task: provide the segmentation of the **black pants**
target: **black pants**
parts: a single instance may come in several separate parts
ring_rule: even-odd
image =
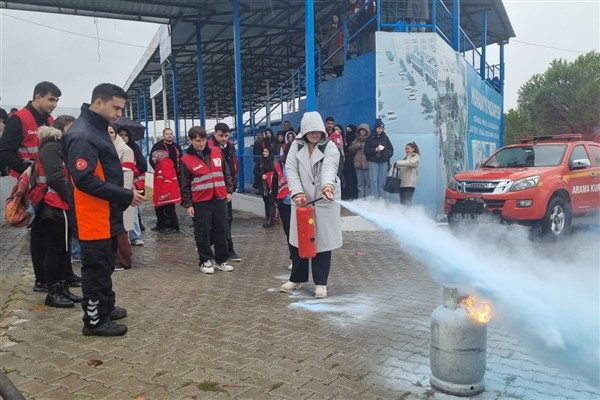
[[[197,202],[193,203],[194,211],[194,234],[200,262],[204,262],[214,258],[217,263],[222,263],[228,260],[229,254],[227,247],[227,232],[228,228],[227,221],[227,201],[224,199],[215,199],[205,202]],[[214,242],[214,256],[211,247],[211,235]]]
[[[275,203],[273,199],[270,195],[268,196],[262,195],[263,200],[265,209],[265,215],[267,220],[266,224],[273,225],[275,222],[277,217]]]
[[[315,285],[327,285],[328,277],[330,271],[331,261],[331,251],[317,253],[317,255],[312,260],[312,274]],[[296,283],[308,282],[308,272],[309,260],[307,259],[300,258],[298,252],[298,248],[290,245],[293,266],[289,281]]]
[[[46,219],[42,221],[33,223],[40,232],[41,239],[40,243],[43,249],[44,258],[42,263],[44,274],[44,281],[49,284],[53,284],[66,279],[66,274],[67,264],[70,264],[70,255],[68,247],[68,241],[65,235],[65,224],[51,219]]]
[[[175,204],[167,204],[159,207],[155,207],[155,211],[157,218],[157,222],[156,227],[159,229],[173,229],[179,231],[180,229],[175,209]]]
[[[279,212],[281,219],[282,224],[288,245],[290,254],[290,259],[292,259],[292,247],[289,243],[290,222],[291,216],[291,204],[285,204],[281,202],[277,202],[277,208]]]
[[[37,218],[35,218],[31,225],[30,240],[30,251],[35,278],[36,282],[44,282],[46,281],[44,264],[46,247],[42,244],[43,238],[43,233],[40,218],[42,204],[37,211],[39,213]],[[68,260],[62,264],[64,269],[64,279],[70,281],[75,277],[70,258],[70,237],[69,239],[69,250]],[[64,238],[64,231],[60,236]]]
[[[227,246],[229,254],[231,254],[235,253],[232,238],[232,232],[231,227],[233,219],[233,216],[232,201],[227,203],[227,221],[228,225],[227,240]]]
[[[83,294],[82,308],[84,312],[83,321],[85,326],[89,328],[96,327],[108,321],[110,314],[114,308],[115,302],[115,293],[112,288],[112,275],[115,262],[116,248],[117,244],[116,237],[110,239],[87,241],[80,241],[81,246],[82,266],[81,270],[82,274],[82,296]]]
[[[400,190],[399,194],[400,198],[400,203],[404,205],[408,205],[408,206],[412,205],[412,199],[415,191],[415,187],[401,187]]]

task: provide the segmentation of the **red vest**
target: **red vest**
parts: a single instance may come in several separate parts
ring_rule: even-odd
[[[185,165],[192,175],[191,189],[192,193],[192,201],[195,203],[209,201],[215,198],[223,199],[227,197],[227,191],[223,172],[222,159],[222,154],[219,147],[213,145],[210,156],[210,166],[207,166],[202,159],[195,155],[186,154],[182,157],[182,161]]]
[[[43,166],[39,159],[38,159],[35,165],[37,169],[36,174],[37,172],[36,185],[43,191],[47,189],[46,193],[44,197],[44,201],[46,204],[59,209],[66,210],[68,209],[68,205],[67,201],[62,199],[59,194],[47,185],[47,180]],[[67,179],[68,175],[66,168],[63,163],[64,174]]]
[[[276,161],[275,166],[275,170],[277,174],[278,178],[277,199],[282,200],[286,198],[289,194],[289,189],[287,180],[284,174],[280,163]]]
[[[39,139],[37,132],[38,127],[39,127],[32,113],[27,108],[23,108],[14,114],[16,116],[20,119],[22,126],[22,141],[20,146],[17,151],[17,155],[24,160],[35,159],[38,153]],[[10,175],[17,178],[20,174],[13,170],[10,170]],[[50,125],[53,121],[53,118],[49,116],[47,121]]]

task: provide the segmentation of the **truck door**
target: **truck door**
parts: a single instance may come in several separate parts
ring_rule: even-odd
[[[569,157],[569,167],[570,171],[568,176],[569,188],[572,204],[572,210],[575,212],[585,211],[591,207],[593,195],[599,194],[591,191],[596,187],[592,185],[597,181],[596,177],[599,171],[593,169],[592,162],[583,144],[574,146]],[[572,166],[575,160],[585,160],[591,165],[583,168],[573,168]]]

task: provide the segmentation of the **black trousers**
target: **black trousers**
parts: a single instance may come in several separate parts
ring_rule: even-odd
[[[289,248],[290,256],[289,258],[292,259],[292,246],[289,242],[290,223],[291,217],[291,205],[282,203],[278,201],[277,204],[277,208],[279,212],[281,219],[282,224]]]
[[[232,232],[231,227],[233,219],[233,217],[232,200],[231,202],[227,202],[227,221],[228,225],[227,238],[227,245],[228,251],[230,254],[235,253],[232,238]]]
[[[215,199],[205,202],[197,202],[193,203],[194,211],[194,234],[200,262],[204,262],[214,258],[217,263],[222,263],[228,260],[229,254],[227,246],[227,233],[228,229],[227,218],[227,201],[224,199]],[[211,246],[211,235],[214,242],[214,255]]]
[[[175,204],[167,204],[159,207],[155,207],[155,211],[157,218],[157,222],[156,227],[159,229],[165,229],[170,228],[179,231],[180,229],[175,209]]]
[[[39,230],[41,239],[40,243],[42,247],[43,259],[42,263],[44,274],[44,281],[49,284],[53,284],[66,279],[67,264],[70,264],[70,255],[68,245],[68,239],[65,235],[65,224],[51,219],[46,219],[42,221],[34,223],[36,231]],[[32,225],[32,231],[35,229]]]
[[[43,235],[39,217],[41,214],[41,207],[38,211],[38,218],[35,218],[31,225],[30,240],[30,251],[35,278],[35,282],[46,282],[44,262],[46,247],[42,244],[43,239]],[[75,277],[70,258],[70,236],[69,238],[69,251],[68,260],[62,264],[64,269],[64,279],[70,281]],[[60,235],[64,238],[64,232]]]
[[[117,245],[116,236],[110,239],[86,241],[80,241],[81,246],[82,266],[81,270],[82,274],[82,296],[83,294],[82,308],[84,312],[83,321],[85,326],[89,328],[96,327],[108,321],[110,314],[114,308],[115,302],[115,293],[112,288],[112,275],[115,262],[116,249]]]
[[[317,255],[312,260],[312,274],[315,285],[327,285],[328,277],[330,271],[331,261],[331,251],[317,253]],[[308,272],[309,260],[307,259],[300,258],[298,252],[298,248],[294,246],[290,246],[291,250],[292,264],[292,271],[289,281],[296,283],[308,282]]]
[[[401,187],[400,190],[399,194],[400,198],[400,203],[404,205],[408,205],[408,206],[412,205],[412,199],[415,191],[415,187]]]

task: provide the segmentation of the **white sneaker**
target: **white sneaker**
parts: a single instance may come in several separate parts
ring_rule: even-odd
[[[225,261],[225,262],[218,264],[220,263],[214,263],[214,268],[223,271],[230,272],[234,270],[234,268]]]
[[[142,246],[144,245],[144,241],[141,239],[138,239],[134,240],[130,243],[134,246]]]
[[[211,262],[209,261],[205,261],[200,265],[200,269],[202,273],[208,274],[212,274],[215,272]]]
[[[293,263],[289,263],[291,264],[287,267],[289,271],[290,270],[291,271],[293,267]]]
[[[301,288],[301,283],[296,283],[289,281],[285,283],[280,287],[280,292],[289,293],[287,292]]]
[[[315,298],[320,299],[327,297],[327,289],[325,285],[316,285],[315,294]]]

